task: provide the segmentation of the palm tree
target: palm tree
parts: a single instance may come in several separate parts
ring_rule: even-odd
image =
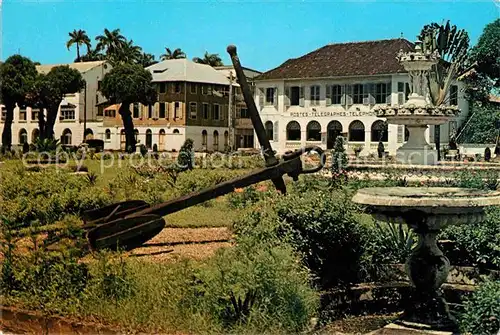
[[[104,60],[105,58],[105,57],[99,50],[90,48],[85,55],[81,56],[80,60],[83,62],[97,61]]]
[[[161,55],[160,58],[163,62],[163,60],[177,59],[181,59],[186,58],[186,54],[179,48],[175,49],[172,53],[172,50],[169,48],[165,48],[166,52],[166,53]]]
[[[222,66],[224,65],[222,61],[222,60],[218,54],[210,54],[206,51],[203,58],[196,57],[192,60],[197,63],[209,65],[213,67],[218,66]]]
[[[140,46],[134,45],[133,40],[130,40],[122,44],[122,46],[113,53],[108,55],[108,59],[115,65],[119,63],[130,63],[128,64],[140,63],[142,55],[142,49]]]
[[[105,51],[108,57],[118,52],[127,42],[126,38],[120,33],[120,29],[115,29],[111,31],[106,28],[104,30],[104,34],[96,36],[95,40],[98,42],[96,46],[96,50],[101,51]]]
[[[68,49],[69,50],[72,45],[76,44],[77,51],[77,55],[76,62],[81,61],[80,56],[80,45],[84,45],[87,47],[87,51],[89,51],[91,47],[91,42],[85,30],[76,30],[76,29],[69,33],[70,38],[67,42],[66,45]]]
[[[158,63],[155,59],[155,56],[152,54],[142,52],[140,59],[138,60],[138,64],[139,64],[143,67],[147,67],[152,65]]]

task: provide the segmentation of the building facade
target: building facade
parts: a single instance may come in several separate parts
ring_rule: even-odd
[[[406,141],[408,134],[404,126],[386,125],[385,120],[375,116],[374,107],[383,104],[404,104],[410,93],[409,77],[395,57],[400,50],[407,51],[413,49],[413,44],[403,39],[375,41],[335,44],[328,45],[298,58],[288,60],[278,67],[255,78],[255,99],[273,149],[280,153],[310,145],[316,145],[326,149],[332,149],[337,136],[341,135],[346,139],[348,152],[353,153],[354,148],[362,148],[360,155],[376,154],[379,141],[384,143],[385,150],[392,154]],[[468,104],[464,97],[461,82],[452,84],[446,103],[457,105],[462,110],[458,118],[440,127],[441,144],[445,145],[467,116]],[[426,134],[429,143],[434,143],[434,127],[430,126]]]
[[[185,140],[190,137],[194,142],[194,150],[199,151],[227,151],[230,142],[228,118],[230,98],[229,93],[233,94],[231,101],[233,115],[237,108],[245,106],[241,99],[237,97],[239,86],[234,79],[229,79],[224,71],[215,69],[207,65],[199,64],[186,59],[176,59],[163,61],[147,68],[152,74],[155,87],[158,93],[158,100],[154,105],[148,106],[137,103],[130,105],[137,138],[140,144],[144,144],[148,149],[152,149],[156,145],[159,151],[178,151]],[[105,148],[114,150],[125,149],[125,135],[121,118],[118,113],[119,105],[114,105],[104,108],[104,116],[101,131],[101,138],[105,140]]]
[[[246,148],[254,148],[255,144],[254,137],[254,129],[245,103],[243,97],[239,88],[235,88],[235,92],[233,109],[231,110],[233,117],[230,121],[230,135],[231,147],[235,149]],[[245,76],[250,87],[252,94],[255,94],[255,85],[254,78],[263,73],[249,68],[243,67],[243,73]],[[236,77],[236,73],[233,66],[222,66],[218,67],[215,67],[215,69],[224,73],[229,80],[233,81],[237,81]]]
[[[44,74],[49,72],[54,67],[60,65],[66,65],[79,71],[86,83],[85,88],[81,91],[66,95],[60,105],[58,115],[54,128],[55,138],[60,139],[62,144],[69,145],[76,145],[81,144],[85,136],[91,137],[99,133],[102,122],[102,115],[100,115],[97,105],[105,99],[99,91],[99,83],[107,72],[111,69],[111,65],[104,61],[98,61],[94,62],[85,62],[65,64],[49,65],[41,65],[37,66],[37,71]],[[24,108],[16,107],[14,111],[14,118],[12,126],[12,144],[15,146],[21,146],[25,143],[33,143],[39,134],[38,121],[38,117],[39,109],[28,107]],[[3,123],[6,113],[5,109],[2,105],[2,114],[0,128],[3,128]]]

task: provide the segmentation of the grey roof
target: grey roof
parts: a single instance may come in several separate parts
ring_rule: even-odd
[[[57,66],[66,65],[73,69],[77,69],[80,73],[84,73],[93,68],[101,65],[107,62],[105,61],[93,61],[89,62],[79,62],[73,63],[55,64],[51,64],[37,65],[36,68],[39,73],[47,74],[53,67]]]
[[[148,67],[146,69],[152,73],[153,78],[153,82],[162,82],[181,81],[229,85],[229,82],[225,75],[221,72],[208,65],[196,63],[187,59],[175,59],[171,60],[166,60]]]

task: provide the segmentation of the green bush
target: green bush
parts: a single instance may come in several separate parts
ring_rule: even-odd
[[[182,170],[192,170],[193,168],[194,158],[194,154],[193,147],[194,143],[192,139],[188,138],[181,147],[179,153],[177,160],[177,162],[179,166]]]
[[[488,335],[497,334],[500,330],[500,281],[488,281],[481,284],[478,288],[465,303],[465,310],[460,319],[461,327],[463,331],[476,335]]]
[[[487,210],[487,219],[483,222],[464,225],[449,226],[441,233],[439,238],[442,240],[451,240],[453,243],[453,249],[447,251],[447,256],[452,264],[456,265],[484,267],[494,269],[500,269],[500,211],[500,207],[493,207]]]
[[[207,265],[202,267],[197,278],[201,283],[196,289],[196,295],[203,294],[203,302],[195,301],[194,308],[201,309],[208,311],[217,323],[227,330],[232,329],[238,333],[246,328],[260,333],[274,329],[292,333],[299,332],[307,326],[311,317],[316,311],[318,299],[317,295],[309,286],[309,276],[307,271],[300,266],[291,248],[284,246],[271,247],[262,243],[257,249],[252,245],[239,244],[236,248],[221,250]]]
[[[7,167],[3,167],[0,176],[0,212],[9,220],[24,226],[29,226],[31,221],[38,221],[42,224],[49,224],[59,220],[68,214],[80,214],[86,210],[95,208],[111,203],[111,197],[103,188],[96,185],[89,185],[86,176],[72,175],[66,171],[58,170],[48,167],[37,173],[30,173],[19,163]]]
[[[253,213],[248,214],[235,224],[235,230],[238,236],[246,235],[251,236],[257,240],[268,239],[272,240],[274,235],[280,241],[288,241],[303,257],[304,263],[316,277],[316,283],[323,288],[330,288],[336,285],[357,282],[361,273],[361,260],[364,252],[367,235],[367,226],[357,211],[348,194],[340,191],[311,190],[301,193],[292,193],[286,196],[279,196],[271,201],[265,200],[271,205],[270,214],[263,214],[263,209],[258,209]],[[261,227],[268,221],[264,235]]]

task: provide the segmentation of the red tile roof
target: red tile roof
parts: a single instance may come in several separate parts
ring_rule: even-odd
[[[406,51],[413,50],[414,44],[405,39],[399,38],[394,39],[360,42],[353,42],[327,45],[298,58],[290,59],[278,67],[266,72],[255,78],[257,80],[282,79],[319,78],[349,76],[361,76],[400,73],[406,72],[395,57],[400,50]]]

